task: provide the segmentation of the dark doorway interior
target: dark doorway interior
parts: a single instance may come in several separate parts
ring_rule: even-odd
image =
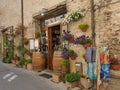
[[[49,69],[53,70],[51,69],[53,69],[52,64],[53,59],[54,51],[58,51],[61,50],[61,41],[60,43],[61,39],[60,36],[61,38],[60,25],[58,25],[56,26],[50,27],[48,30],[48,35],[49,39],[48,37],[49,41],[49,55],[48,53],[49,58],[48,63]]]

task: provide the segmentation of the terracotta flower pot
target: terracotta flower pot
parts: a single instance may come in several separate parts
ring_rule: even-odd
[[[29,42],[29,41],[30,40],[26,39],[23,41],[26,46]]]
[[[13,59],[11,60],[12,64],[16,64],[16,60]]]
[[[74,55],[70,57],[72,59],[70,60],[75,60],[76,58],[76,56]]]
[[[111,65],[111,68],[114,70],[120,70],[120,64],[115,64],[117,65]]]
[[[16,59],[15,62],[15,64],[18,64],[19,62],[20,61]]]
[[[82,45],[84,46],[82,47],[86,48],[91,46],[91,43],[87,43]]]
[[[88,28],[88,27],[81,29],[82,32],[86,32]]]
[[[27,68],[28,70],[32,70],[33,68],[31,63],[29,63],[28,65],[27,63]]]

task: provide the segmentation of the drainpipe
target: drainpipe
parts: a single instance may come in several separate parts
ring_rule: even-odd
[[[22,31],[22,36],[24,39],[24,27],[23,29],[24,25],[24,21],[23,10],[23,0],[21,0],[21,19]],[[22,41],[22,45],[24,46],[23,39]]]
[[[92,30],[92,47],[93,47],[93,52],[92,52],[92,59],[94,62],[96,57],[95,56],[96,56],[96,43],[95,43],[95,13],[94,13],[95,12],[95,9],[94,9],[94,0],[90,0],[90,3],[91,3],[91,30]],[[92,89],[94,89],[94,86],[96,82],[95,80],[93,80],[93,88]],[[97,86],[97,90],[99,90]],[[93,71],[93,70],[92,70]],[[93,73],[94,73],[94,72]],[[97,75],[98,76],[98,75]]]
[[[92,46],[95,47],[96,46],[95,41],[95,21],[94,18],[95,20],[95,15],[94,10],[95,12],[94,7],[94,0],[91,0],[91,24],[92,36]]]
[[[24,14],[23,9],[23,0],[21,0],[21,19],[22,31],[22,38],[24,38],[24,19],[23,12]],[[24,48],[24,43],[22,39],[22,45]],[[24,55],[21,56],[24,57]]]
[[[4,54],[4,37],[2,32],[2,54]]]

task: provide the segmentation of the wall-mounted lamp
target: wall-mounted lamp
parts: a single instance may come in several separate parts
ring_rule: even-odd
[[[42,10],[40,12],[41,16],[44,16],[45,14],[48,10],[49,9],[42,8]]]

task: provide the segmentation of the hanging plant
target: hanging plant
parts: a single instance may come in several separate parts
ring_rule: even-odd
[[[40,32],[35,32],[35,38],[38,38],[40,36]]]
[[[80,44],[84,46],[85,48],[91,46],[92,42],[91,38],[88,36],[83,35],[79,37],[78,37],[74,40],[74,44]]]
[[[65,41],[66,40],[70,42],[68,43],[72,43],[74,40],[74,35],[70,34],[70,31],[63,31],[62,40]]]
[[[18,24],[15,28],[15,34],[18,35],[22,33],[22,30],[26,30],[27,28],[27,27],[23,25],[22,27],[22,24]]]
[[[25,38],[22,37],[21,39],[21,43],[22,41],[26,46],[29,42],[29,39]]]
[[[89,24],[80,24],[78,27],[82,32],[86,32],[89,26],[87,25]]]
[[[83,17],[83,16],[79,10],[76,11],[68,15],[67,16],[64,21],[66,23],[70,23],[74,21],[76,21]]]
[[[75,60],[77,56],[77,53],[73,50],[69,50],[69,55],[71,59],[71,60]]]

